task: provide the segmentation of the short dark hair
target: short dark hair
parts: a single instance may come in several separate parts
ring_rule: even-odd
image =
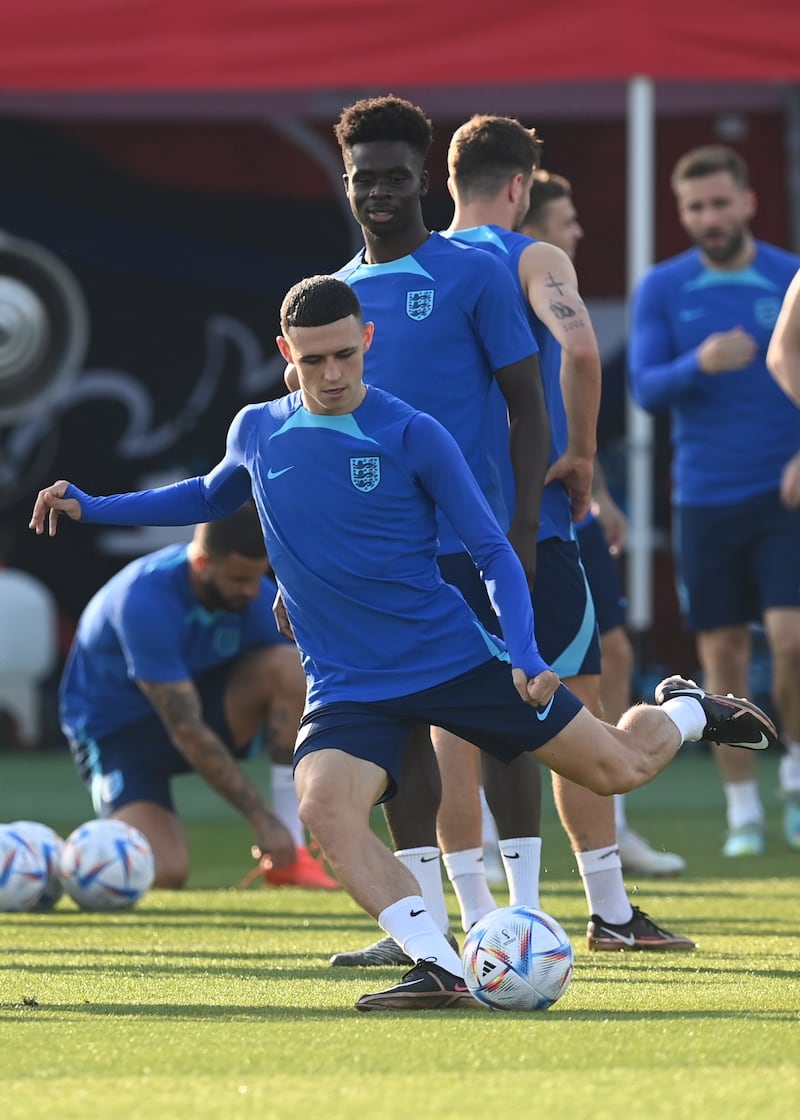
[[[265,559],[267,555],[262,528],[254,502],[250,499],[233,514],[219,520],[198,525],[195,531],[195,540],[210,558],[218,560],[234,554],[257,560]]]
[[[677,194],[677,188],[680,183],[688,179],[702,178],[721,172],[729,173],[738,187],[744,190],[749,189],[749,171],[747,163],[739,153],[724,145],[709,145],[696,148],[688,152],[679,159],[673,170],[670,181],[673,192]]]
[[[344,108],[334,128],[334,132],[346,162],[348,153],[355,144],[382,141],[403,141],[415,152],[425,161],[431,146],[433,133],[431,121],[420,107],[407,100],[390,94],[385,96],[363,99]]]
[[[528,129],[515,118],[478,114],[459,127],[452,136],[448,151],[448,171],[460,193],[467,197],[493,197],[510,177],[519,173],[529,174],[539,166],[541,141],[536,135],[535,128]]]
[[[542,219],[543,211],[549,202],[562,198],[570,198],[572,194],[572,187],[570,181],[564,176],[541,169],[537,169],[534,174],[531,188],[529,209],[521,224],[523,226],[530,224],[539,225]]]
[[[357,296],[351,287],[337,278],[327,275],[317,275],[302,280],[294,285],[286,294],[281,305],[280,316],[281,329],[284,334],[293,327],[311,327],[327,325],[352,315],[359,321],[363,321],[363,312]]]

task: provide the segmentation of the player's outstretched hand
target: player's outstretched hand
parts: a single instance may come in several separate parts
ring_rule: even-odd
[[[546,706],[560,685],[560,677],[551,669],[544,670],[534,677],[528,678],[523,669],[515,668],[511,670],[513,682],[522,699],[531,706],[538,707]]]
[[[44,531],[46,521],[48,525],[48,533],[51,538],[56,535],[58,518],[62,513],[73,520],[80,520],[82,512],[78,499],[65,499],[63,495],[70,484],[67,480],[59,480],[50,486],[38,492],[29,526],[40,536]]]

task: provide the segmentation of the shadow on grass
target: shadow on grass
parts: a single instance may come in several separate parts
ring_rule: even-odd
[[[306,1006],[293,1006],[284,1002],[273,1005],[266,1003],[260,1008],[238,1005],[217,1006],[201,1004],[166,1005],[158,1004],[90,1003],[46,1005],[26,1001],[22,1003],[0,1005],[0,1021],[9,1020],[19,1021],[20,1012],[46,1018],[50,1022],[62,1020],[74,1022],[76,1017],[95,1016],[106,1018],[133,1018],[176,1021],[203,1021],[260,1022],[272,1019],[307,1022],[312,1021],[328,1022],[357,1014],[350,1003],[342,1007],[310,1008]],[[476,1021],[476,1012],[493,1017],[500,1015],[518,1020],[522,1017],[535,1018],[538,1027],[548,1023],[560,1026],[566,1022],[629,1023],[663,1024],[714,1021],[722,1022],[740,1020],[744,1017],[741,1009],[719,1010],[621,1011],[595,1010],[540,1013],[506,1011],[494,1012],[479,1006],[475,1009],[370,1012],[369,1019],[384,1015],[397,1021],[458,1018]],[[748,1010],[746,1017],[749,1022],[777,1023],[798,1021],[794,1011],[762,1011]]]
[[[79,949],[25,950],[26,959],[44,958],[41,964],[21,965],[18,960],[0,964],[0,972],[20,974],[25,967],[47,973],[73,973],[77,976],[94,973],[129,976],[134,974],[142,979],[159,977],[163,974],[174,976],[186,975],[219,976],[239,979],[257,974],[259,980],[269,979],[264,970],[275,961],[275,979],[330,979],[332,972],[330,966],[320,966],[321,953],[284,949],[273,952],[260,948],[249,953],[232,953],[222,948],[218,951],[163,951],[159,949],[123,950],[92,949],[86,952],[92,957],[113,958],[86,963],[81,962]],[[397,977],[397,968],[390,972],[374,969],[370,975]],[[310,966],[300,974],[295,972],[304,962]],[[53,963],[53,958],[63,958],[64,963]],[[287,958],[291,964],[286,967]],[[350,970],[350,976],[357,974]]]
[[[121,922],[134,927],[138,925],[152,929],[184,928],[188,925],[196,929],[227,927],[235,931],[256,926],[272,927],[276,926],[283,930],[295,928],[303,930],[353,928],[353,913],[329,914],[316,914],[312,912],[290,911],[237,910],[213,912],[170,908],[167,917],[158,912],[116,910],[90,913],[77,910],[60,910],[54,913],[34,912],[27,914],[2,914],[2,929],[16,928],[22,930],[40,929],[41,925],[32,923],[32,918],[52,929],[97,929]]]

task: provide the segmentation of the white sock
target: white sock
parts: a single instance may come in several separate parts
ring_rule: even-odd
[[[779,776],[781,788],[784,793],[800,794],[800,743],[786,740],[785,744],[786,752],[781,758],[779,764]]]
[[[495,821],[487,802],[484,787],[480,786],[480,793],[481,817],[481,834],[483,847],[486,848],[497,846],[499,838]]]
[[[412,849],[397,850],[394,854],[412,873],[419,884],[428,911],[442,933],[449,931],[449,922],[444,895],[441,871],[440,851],[438,847],[420,847]]]
[[[615,822],[617,835],[626,832],[628,828],[626,813],[625,798],[624,794],[614,794],[614,801]]]
[[[481,917],[497,908],[488,886],[484,868],[483,847],[442,854],[442,858],[447,875],[454,889],[461,913],[462,928],[466,933]]]
[[[724,788],[727,804],[727,821],[729,829],[735,829],[750,824],[762,824],[764,819],[764,813],[759,793],[757,782],[754,780],[745,782],[725,783]]]
[[[289,831],[296,847],[304,847],[306,843],[305,829],[298,815],[298,800],[293,777],[293,769],[291,765],[278,765],[271,763],[271,803],[276,814]]]
[[[667,715],[678,728],[684,741],[697,741],[701,739],[706,725],[706,718],[700,703],[695,697],[685,696],[680,696],[669,699],[661,706],[661,710]]]
[[[463,971],[460,958],[445,939],[428,910],[422,896],[408,896],[392,904],[381,912],[378,917],[379,926],[400,945],[405,953],[414,961],[431,960],[439,964],[449,972],[463,978]]]
[[[509,905],[514,906],[518,905],[540,909],[539,892],[539,885],[542,841],[540,837],[522,837],[500,840],[499,846],[509,886]]]
[[[617,845],[588,851],[574,853],[576,861],[583,883],[590,914],[596,914],[610,924],[622,924],[630,920],[632,913],[632,908],[625,889],[621,866],[621,861]]]

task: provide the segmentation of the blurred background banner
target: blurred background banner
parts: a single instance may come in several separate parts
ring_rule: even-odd
[[[567,6],[534,6],[524,0],[511,0],[488,11],[484,0],[405,1],[401,8],[366,4],[359,0],[293,0],[289,5],[260,0],[172,0],[167,4],[152,0],[31,0],[24,4],[6,4],[0,20],[0,83],[8,90],[37,92],[298,91],[313,96],[317,91],[419,86],[456,88],[542,81],[626,79],[637,74],[670,79],[683,78],[751,80],[797,77],[800,12],[793,0],[775,0],[763,5],[721,0],[606,0],[602,4],[578,0]]]
[[[433,118],[435,135],[426,218],[431,229],[450,223],[444,154],[452,129],[474,112],[508,113],[536,127],[544,142],[544,165],[569,176],[586,236],[576,262],[603,348],[605,384],[600,434],[612,487],[633,518],[629,570],[639,558],[646,580],[633,588],[632,627],[654,632],[653,659],[684,664],[692,645],[677,621],[668,550],[668,450],[661,434],[630,411],[625,389],[625,311],[631,287],[646,264],[685,247],[669,193],[668,174],[676,158],[694,144],[731,142],[749,162],[761,207],[754,227],[759,238],[800,249],[800,4],[782,0],[758,7],[740,0],[642,4],[637,0],[581,1],[553,10],[514,0],[489,13],[484,0],[409,0],[399,9],[348,0],[298,0],[283,6],[263,0],[71,0],[29,0],[0,7],[0,241],[12,254],[0,257],[0,561],[41,578],[57,599],[65,644],[76,616],[96,588],[126,561],[167,539],[154,531],[76,529],[44,543],[26,529],[35,492],[59,476],[106,494],[203,472],[219,458],[229,422],[242,404],[282,393],[282,366],[274,347],[280,297],[300,277],[337,268],[362,240],[347,209],[332,126],[344,105],[362,96],[392,92],[415,100]],[[11,359],[30,344],[30,325],[46,323],[32,346],[32,379],[26,390]],[[643,501],[628,501],[626,479],[632,463]],[[58,333],[68,307],[70,329]]]

